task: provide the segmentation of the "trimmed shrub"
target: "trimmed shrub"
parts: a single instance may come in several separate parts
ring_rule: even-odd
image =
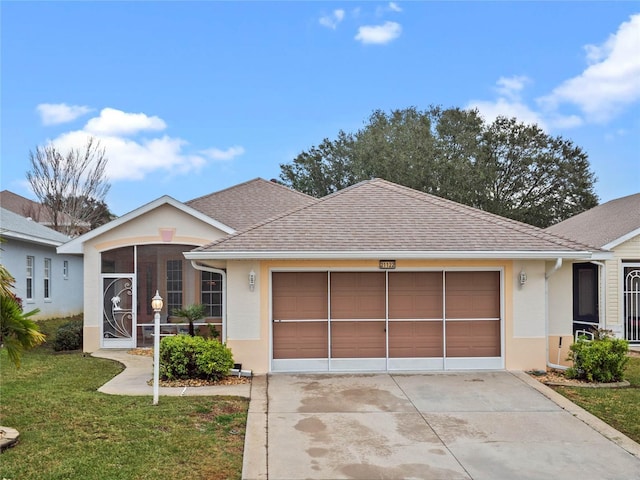
[[[60,326],[57,331],[53,345],[54,351],[77,350],[82,348],[83,338],[83,320],[72,320]]]
[[[198,336],[179,335],[163,338],[160,345],[160,377],[165,380],[186,379],[195,379],[218,380],[227,375],[229,371],[233,366],[233,359],[231,351],[227,346],[214,339],[207,339]]]
[[[569,359],[574,361],[574,365],[566,371],[566,376],[570,378],[583,379],[589,382],[600,382],[604,383],[622,381],[625,366],[628,360],[628,341],[614,337],[610,332],[599,330],[592,341],[580,337],[570,348]]]

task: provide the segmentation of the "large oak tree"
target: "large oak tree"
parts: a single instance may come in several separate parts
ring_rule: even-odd
[[[569,140],[549,135],[536,125],[528,125],[511,118],[499,117],[491,123],[485,122],[477,110],[431,107],[423,112],[413,108],[388,112],[374,111],[363,128],[354,133],[339,132],[336,140],[324,139],[321,144],[301,153],[290,163],[281,165],[280,179],[290,187],[317,197],[326,195],[363,180],[377,177],[540,227],[548,226],[597,205],[594,189],[595,178],[585,152]]]

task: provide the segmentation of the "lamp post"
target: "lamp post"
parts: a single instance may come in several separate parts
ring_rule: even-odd
[[[159,354],[160,342],[160,312],[163,306],[163,300],[159,293],[158,289],[155,295],[152,299],[151,305],[154,312],[154,360],[153,383],[153,405],[158,405],[159,387],[159,362],[160,358]]]

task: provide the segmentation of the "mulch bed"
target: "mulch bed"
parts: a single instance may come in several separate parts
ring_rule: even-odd
[[[531,376],[542,383],[549,386],[564,386],[590,388],[620,388],[627,387],[630,385],[628,381],[606,383],[590,382],[583,380],[566,378],[563,371],[553,369],[549,369],[545,372],[526,372]]]
[[[165,380],[160,380],[159,385],[162,387],[193,387],[210,386],[233,385],[244,384],[251,383],[251,377],[230,375],[216,381],[201,379]],[[138,348],[127,351],[130,355],[135,355],[153,357],[153,349],[147,348]],[[152,386],[152,379],[146,383]]]

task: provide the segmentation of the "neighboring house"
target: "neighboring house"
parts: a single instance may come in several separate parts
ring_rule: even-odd
[[[42,225],[53,228],[53,220],[48,210],[41,204],[7,190],[4,190],[0,192],[0,206],[17,214],[26,218],[29,218]],[[60,226],[65,227],[73,224],[77,224],[75,228],[79,230],[78,233],[84,233],[90,229],[90,225],[86,222],[72,222],[72,218],[69,215],[62,213],[58,219]]]
[[[603,262],[594,261],[574,263],[572,267],[573,287],[573,314],[574,330],[589,330],[595,328],[611,329],[618,337],[627,339],[633,344],[640,344],[640,193],[607,202],[550,227],[545,231],[568,238],[576,240],[613,253],[612,258]]]
[[[40,312],[32,318],[36,319],[60,317],[81,314],[83,309],[83,298],[82,294],[83,276],[82,257],[77,255],[61,255],[56,252],[57,247],[70,240],[67,236],[4,208],[0,208],[0,235],[5,241],[0,244],[0,261],[15,279],[14,291],[18,297],[22,299],[24,312],[39,308]]]
[[[611,258],[611,254],[533,227],[382,180],[368,180],[318,200],[266,180],[257,179],[184,204],[165,196],[59,247],[59,253],[85,254],[85,352],[105,348],[128,348],[143,344],[152,320],[151,299],[157,288],[164,299],[163,320],[176,308],[193,303],[205,303],[211,321],[233,351],[235,361],[258,374],[273,371],[361,371],[475,369],[540,369],[564,359],[572,336],[571,277],[566,274],[566,264]]]

